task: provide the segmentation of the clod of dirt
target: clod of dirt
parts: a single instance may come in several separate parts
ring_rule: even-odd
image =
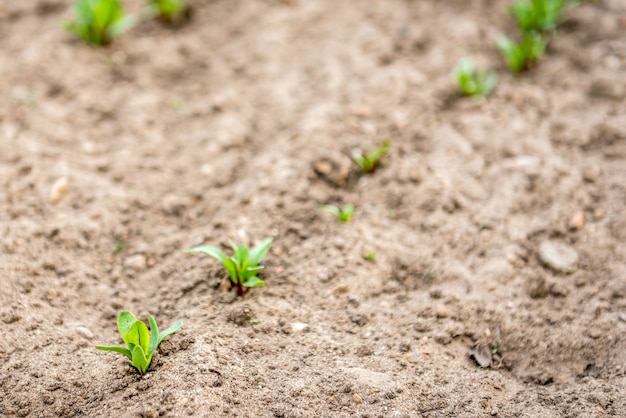
[[[146,258],[143,254],[137,254],[129,257],[125,259],[124,264],[124,266],[131,269],[135,271],[140,271],[144,269],[145,268],[147,263]]]
[[[535,299],[539,299],[544,298],[549,294],[549,289],[545,277],[539,276],[531,280],[528,289],[528,293],[531,298]]]
[[[238,326],[244,326],[252,324],[250,321],[254,318],[254,314],[252,310],[247,306],[243,306],[241,307],[237,307],[230,311],[227,320],[234,323]]]
[[[355,324],[362,327],[368,323],[368,319],[365,315],[361,314],[353,314],[355,315],[350,315],[350,321]]]
[[[333,155],[329,157],[324,157],[315,161],[313,164],[313,169],[316,175],[331,185],[337,187],[344,187],[348,182],[351,171],[353,167],[353,164],[346,155],[341,154],[339,155]]]
[[[66,196],[69,191],[69,183],[67,177],[60,177],[54,184],[51,190],[49,199],[52,204],[57,204]]]
[[[493,363],[493,355],[491,350],[488,345],[480,345],[470,349],[469,354],[470,358],[474,359],[479,366],[484,368],[491,367]]]
[[[578,254],[574,249],[569,246],[558,242],[548,240],[542,242],[539,247],[539,257],[542,262],[549,267],[558,272],[567,273],[574,273],[577,269],[579,259]]]

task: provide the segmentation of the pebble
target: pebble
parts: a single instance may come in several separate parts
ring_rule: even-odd
[[[363,403],[363,400],[361,396],[357,394],[354,394],[352,398],[355,403],[359,404]]]
[[[77,333],[84,338],[88,340],[92,340],[94,337],[93,333],[87,328],[83,326],[80,326],[76,328]]]
[[[585,216],[584,212],[580,211],[574,214],[570,219],[569,223],[569,227],[571,230],[575,230],[577,231],[582,229],[585,223]]]
[[[135,254],[125,259],[124,263],[125,267],[127,267],[137,271],[143,270],[146,266],[146,257],[142,254]]]
[[[54,184],[51,190],[50,195],[50,202],[53,204],[57,204],[66,196],[69,191],[69,183],[67,177],[60,177]]]
[[[579,259],[578,253],[574,249],[567,245],[558,242],[546,240],[542,242],[539,247],[539,259],[549,267],[556,271],[566,273],[572,273],[576,271]]]
[[[310,329],[309,325],[305,323],[295,322],[293,323],[292,324],[292,329],[297,332],[308,332],[311,330]]]

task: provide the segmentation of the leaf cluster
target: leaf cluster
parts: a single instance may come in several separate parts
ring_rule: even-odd
[[[518,0],[511,6],[510,11],[511,15],[516,19],[518,27],[524,34],[537,33],[543,34],[555,30],[561,19],[561,15],[566,5],[566,0]]]
[[[233,251],[233,256],[229,257],[217,247],[203,245],[194,247],[185,251],[187,253],[202,253],[216,259],[221,262],[228,274],[231,282],[235,288],[238,296],[242,296],[247,292],[249,288],[265,286],[265,282],[258,278],[258,273],[265,268],[261,263],[269,251],[272,241],[270,236],[251,249],[249,249],[244,245],[238,245],[231,241],[230,244]]]
[[[119,0],[77,0],[74,4],[75,20],[68,22],[65,27],[70,32],[75,34],[87,43],[99,46],[107,45],[133,25],[135,20],[132,16],[126,15]]]
[[[471,61],[467,59],[462,59],[453,72],[457,81],[459,88],[464,96],[487,96],[492,91],[496,84],[498,79],[497,75],[493,72],[489,72],[482,70],[475,70]]]
[[[351,220],[354,210],[354,206],[351,204],[346,204],[340,210],[338,207],[331,205],[322,205],[318,207],[318,210],[329,213],[333,214],[339,221],[347,223]]]
[[[120,335],[126,346],[96,346],[97,349],[107,351],[117,352],[123,354],[131,360],[132,364],[143,376],[149,368],[154,352],[165,337],[178,331],[182,326],[182,322],[178,322],[160,333],[155,319],[151,316],[149,317],[150,331],[144,322],[140,321],[129,311],[122,311],[118,317],[117,324]]]
[[[167,22],[172,22],[176,20],[180,16],[181,16],[185,9],[185,0],[150,0],[149,4],[149,8],[152,14],[156,15],[160,20]]]
[[[388,152],[390,148],[391,144],[391,140],[386,140],[380,147],[376,148],[368,153],[364,153],[360,152],[352,158],[356,164],[357,164],[363,173],[373,173],[376,169],[380,163],[380,161]]]
[[[503,35],[498,40],[498,46],[510,70],[515,73],[519,73],[535,65],[542,57],[545,51],[548,42],[542,34],[535,33],[525,34],[520,42],[516,43],[508,37]]]

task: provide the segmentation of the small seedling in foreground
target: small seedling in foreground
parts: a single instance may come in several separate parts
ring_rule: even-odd
[[[177,19],[185,12],[185,0],[150,0],[148,8],[149,8],[151,14],[157,17],[161,20],[168,23],[174,22]]]
[[[498,40],[498,46],[505,59],[508,66],[512,72],[519,73],[533,66],[540,60],[544,53],[547,45],[547,40],[541,34],[535,33],[525,35],[520,43],[516,43],[506,36],[501,36]]]
[[[346,223],[350,221],[352,217],[354,210],[354,206],[350,204],[346,204],[340,210],[338,207],[331,205],[322,205],[318,207],[318,210],[332,214],[339,220]]]
[[[133,17],[125,14],[119,0],[77,0],[74,4],[74,8],[76,20],[67,23],[66,28],[69,32],[73,33],[88,43],[99,46],[107,45],[133,25],[134,21]]]
[[[555,30],[561,19],[561,15],[566,4],[566,0],[516,0],[510,10],[511,15],[516,19],[519,28],[524,34],[537,33],[543,34]]]
[[[369,261],[371,261],[375,260],[376,256],[376,253],[374,252],[370,252],[365,255],[365,259]]]
[[[387,140],[383,142],[382,146],[373,150],[366,154],[360,153],[354,156],[354,161],[359,167],[363,173],[371,173],[375,171],[379,164],[381,159],[387,154],[391,145],[391,141]]]
[[[464,96],[487,96],[494,88],[497,82],[497,76],[494,72],[480,71],[475,70],[471,61],[467,59],[462,59],[454,71],[454,74],[456,78],[459,88]]]
[[[117,322],[118,330],[126,346],[95,346],[100,350],[117,352],[126,356],[131,360],[132,364],[142,375],[146,373],[150,365],[152,357],[156,349],[165,337],[178,331],[182,326],[182,322],[178,322],[162,332],[159,332],[157,324],[153,316],[149,316],[150,332],[144,322],[138,320],[131,312],[125,311],[120,313]]]
[[[250,250],[245,245],[238,245],[231,241],[230,243],[233,250],[233,257],[227,257],[220,249],[210,246],[197,246],[185,251],[187,253],[204,253],[216,259],[222,263],[229,276],[231,283],[235,288],[238,296],[243,296],[250,288],[264,286],[266,283],[258,278],[258,273],[265,267],[260,264],[267,254],[272,243],[272,239],[268,237],[259,244]]]

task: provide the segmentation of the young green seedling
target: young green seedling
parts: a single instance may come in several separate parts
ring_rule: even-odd
[[[151,14],[157,17],[164,22],[169,23],[173,22],[181,16],[185,10],[185,0],[150,0],[148,7]]]
[[[125,15],[122,6],[118,0],[76,0],[74,4],[74,8],[76,20],[67,23],[66,28],[68,31],[75,34],[86,42],[98,46],[106,45],[110,43],[121,34],[129,29],[134,23],[134,17],[129,15]]]
[[[547,41],[543,35],[536,33],[524,35],[521,43],[516,43],[506,36],[501,36],[498,40],[498,46],[505,59],[506,62],[512,72],[519,73],[533,66],[540,60],[544,53],[547,45]]]
[[[516,0],[509,10],[511,14],[516,20],[519,28],[524,34],[537,33],[543,34],[555,30],[561,19],[561,15],[566,5],[566,0]]]
[[[462,59],[455,69],[454,72],[459,88],[464,96],[487,96],[494,88],[497,82],[497,76],[494,72],[480,71],[475,70],[471,61],[467,59]]]
[[[264,286],[265,282],[259,279],[258,274],[264,267],[260,264],[267,254],[273,240],[269,237],[250,250],[245,245],[238,245],[231,241],[230,243],[233,250],[233,256],[227,257],[220,249],[210,246],[197,246],[185,251],[187,253],[204,253],[216,259],[222,263],[229,276],[231,283],[235,288],[238,296],[243,296],[250,288]]]
[[[161,333],[153,316],[149,316],[150,332],[144,322],[138,320],[131,312],[124,311],[120,313],[117,322],[118,330],[126,346],[95,346],[100,350],[117,352],[123,354],[131,360],[132,364],[143,376],[149,368],[154,352],[165,337],[178,331],[182,326],[182,322],[179,321]]]
[[[391,141],[387,140],[383,142],[382,146],[373,150],[368,153],[364,154],[361,152],[354,156],[353,159],[359,167],[363,173],[373,173],[379,165],[380,161],[388,152],[391,145]]]
[[[354,210],[354,206],[350,204],[346,204],[340,210],[338,207],[331,205],[322,205],[318,207],[319,211],[325,212],[333,214],[336,218],[342,222],[346,223],[350,221],[352,217]]]

